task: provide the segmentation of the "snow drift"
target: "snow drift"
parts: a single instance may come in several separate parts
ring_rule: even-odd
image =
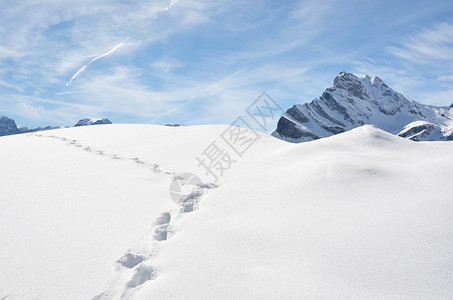
[[[416,142],[393,135],[371,126],[363,126],[341,134],[308,143],[291,144],[261,133],[260,138],[200,200],[197,211],[185,213],[171,200],[168,191],[173,172],[191,172],[199,175],[205,184],[211,181],[197,165],[195,157],[225,130],[225,126],[191,126],[177,127],[142,125],[106,125],[61,129],[55,131],[3,137],[0,141],[0,166],[4,173],[1,181],[0,246],[0,299],[213,299],[251,298],[268,299],[449,299],[453,293],[453,201],[451,194],[453,171],[453,144],[444,142]]]

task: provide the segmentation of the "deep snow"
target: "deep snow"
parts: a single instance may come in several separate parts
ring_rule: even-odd
[[[226,126],[200,126],[174,127],[146,125],[104,125],[59,130],[0,138],[0,167],[3,173],[0,183],[0,269],[0,298],[17,299],[116,299],[123,298],[146,299],[213,299],[217,298],[298,299],[451,299],[453,291],[453,199],[451,192],[453,173],[453,142],[415,142],[397,137],[370,126],[360,127],[339,135],[303,144],[290,144],[265,134],[221,177],[217,188],[210,189],[201,199],[196,211],[183,214],[169,196],[171,172],[194,172],[206,183],[213,181],[197,165],[196,157],[225,130]]]

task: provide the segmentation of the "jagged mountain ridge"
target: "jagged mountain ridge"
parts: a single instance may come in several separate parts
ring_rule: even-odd
[[[5,116],[0,116],[0,136],[9,135],[20,133],[19,129],[18,129],[16,124],[14,120],[9,118]]]
[[[414,140],[453,140],[453,107],[437,107],[421,104],[393,90],[378,77],[366,75],[360,78],[351,73],[341,72],[335,79],[332,87],[326,89],[320,97],[306,104],[297,104],[291,107],[278,121],[277,128],[272,134],[277,137],[292,142],[305,142],[337,134],[367,124],[371,124],[391,133]]]
[[[108,124],[112,124],[112,123],[109,119],[105,118],[86,118],[78,121],[74,126],[75,127],[82,126],[97,125]]]
[[[49,130],[63,128],[67,128],[70,126],[51,126],[41,127],[30,129],[27,127],[17,127],[17,126],[14,120],[9,118],[5,116],[0,116],[0,136],[12,135],[17,134]],[[109,124],[113,123],[109,120],[105,118],[94,119],[86,118],[78,121],[73,127],[83,126],[94,125]]]
[[[64,128],[63,126],[51,126],[41,127],[30,129],[27,127],[17,127],[17,126],[14,120],[5,116],[0,116],[0,136],[4,136],[17,134],[33,132],[49,130],[55,129]]]

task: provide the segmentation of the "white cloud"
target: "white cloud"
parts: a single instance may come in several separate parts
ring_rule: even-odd
[[[441,23],[430,29],[423,29],[418,33],[407,38],[400,44],[396,46],[390,47],[388,49],[390,53],[405,60],[418,64],[429,64],[441,61],[453,61],[453,25],[446,23]]]

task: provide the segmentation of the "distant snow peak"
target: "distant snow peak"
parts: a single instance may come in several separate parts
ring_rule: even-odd
[[[287,110],[285,114],[279,120],[273,135],[282,139],[293,142],[305,142],[341,133],[366,124],[372,124],[388,132],[417,141],[430,140],[448,140],[451,135],[450,128],[453,128],[453,110],[445,108],[423,105],[395,91],[385,84],[382,79],[374,75],[365,75],[360,78],[351,73],[341,72],[334,79],[333,86],[326,89],[320,97],[302,105],[297,104]],[[420,121],[425,123],[416,123]]]
[[[174,127],[176,127],[187,126],[181,123],[167,123],[169,124],[165,124],[165,126]]]
[[[81,126],[97,125],[104,124],[111,124],[113,123],[109,120],[105,118],[87,118],[79,120],[74,126],[76,127]]]

